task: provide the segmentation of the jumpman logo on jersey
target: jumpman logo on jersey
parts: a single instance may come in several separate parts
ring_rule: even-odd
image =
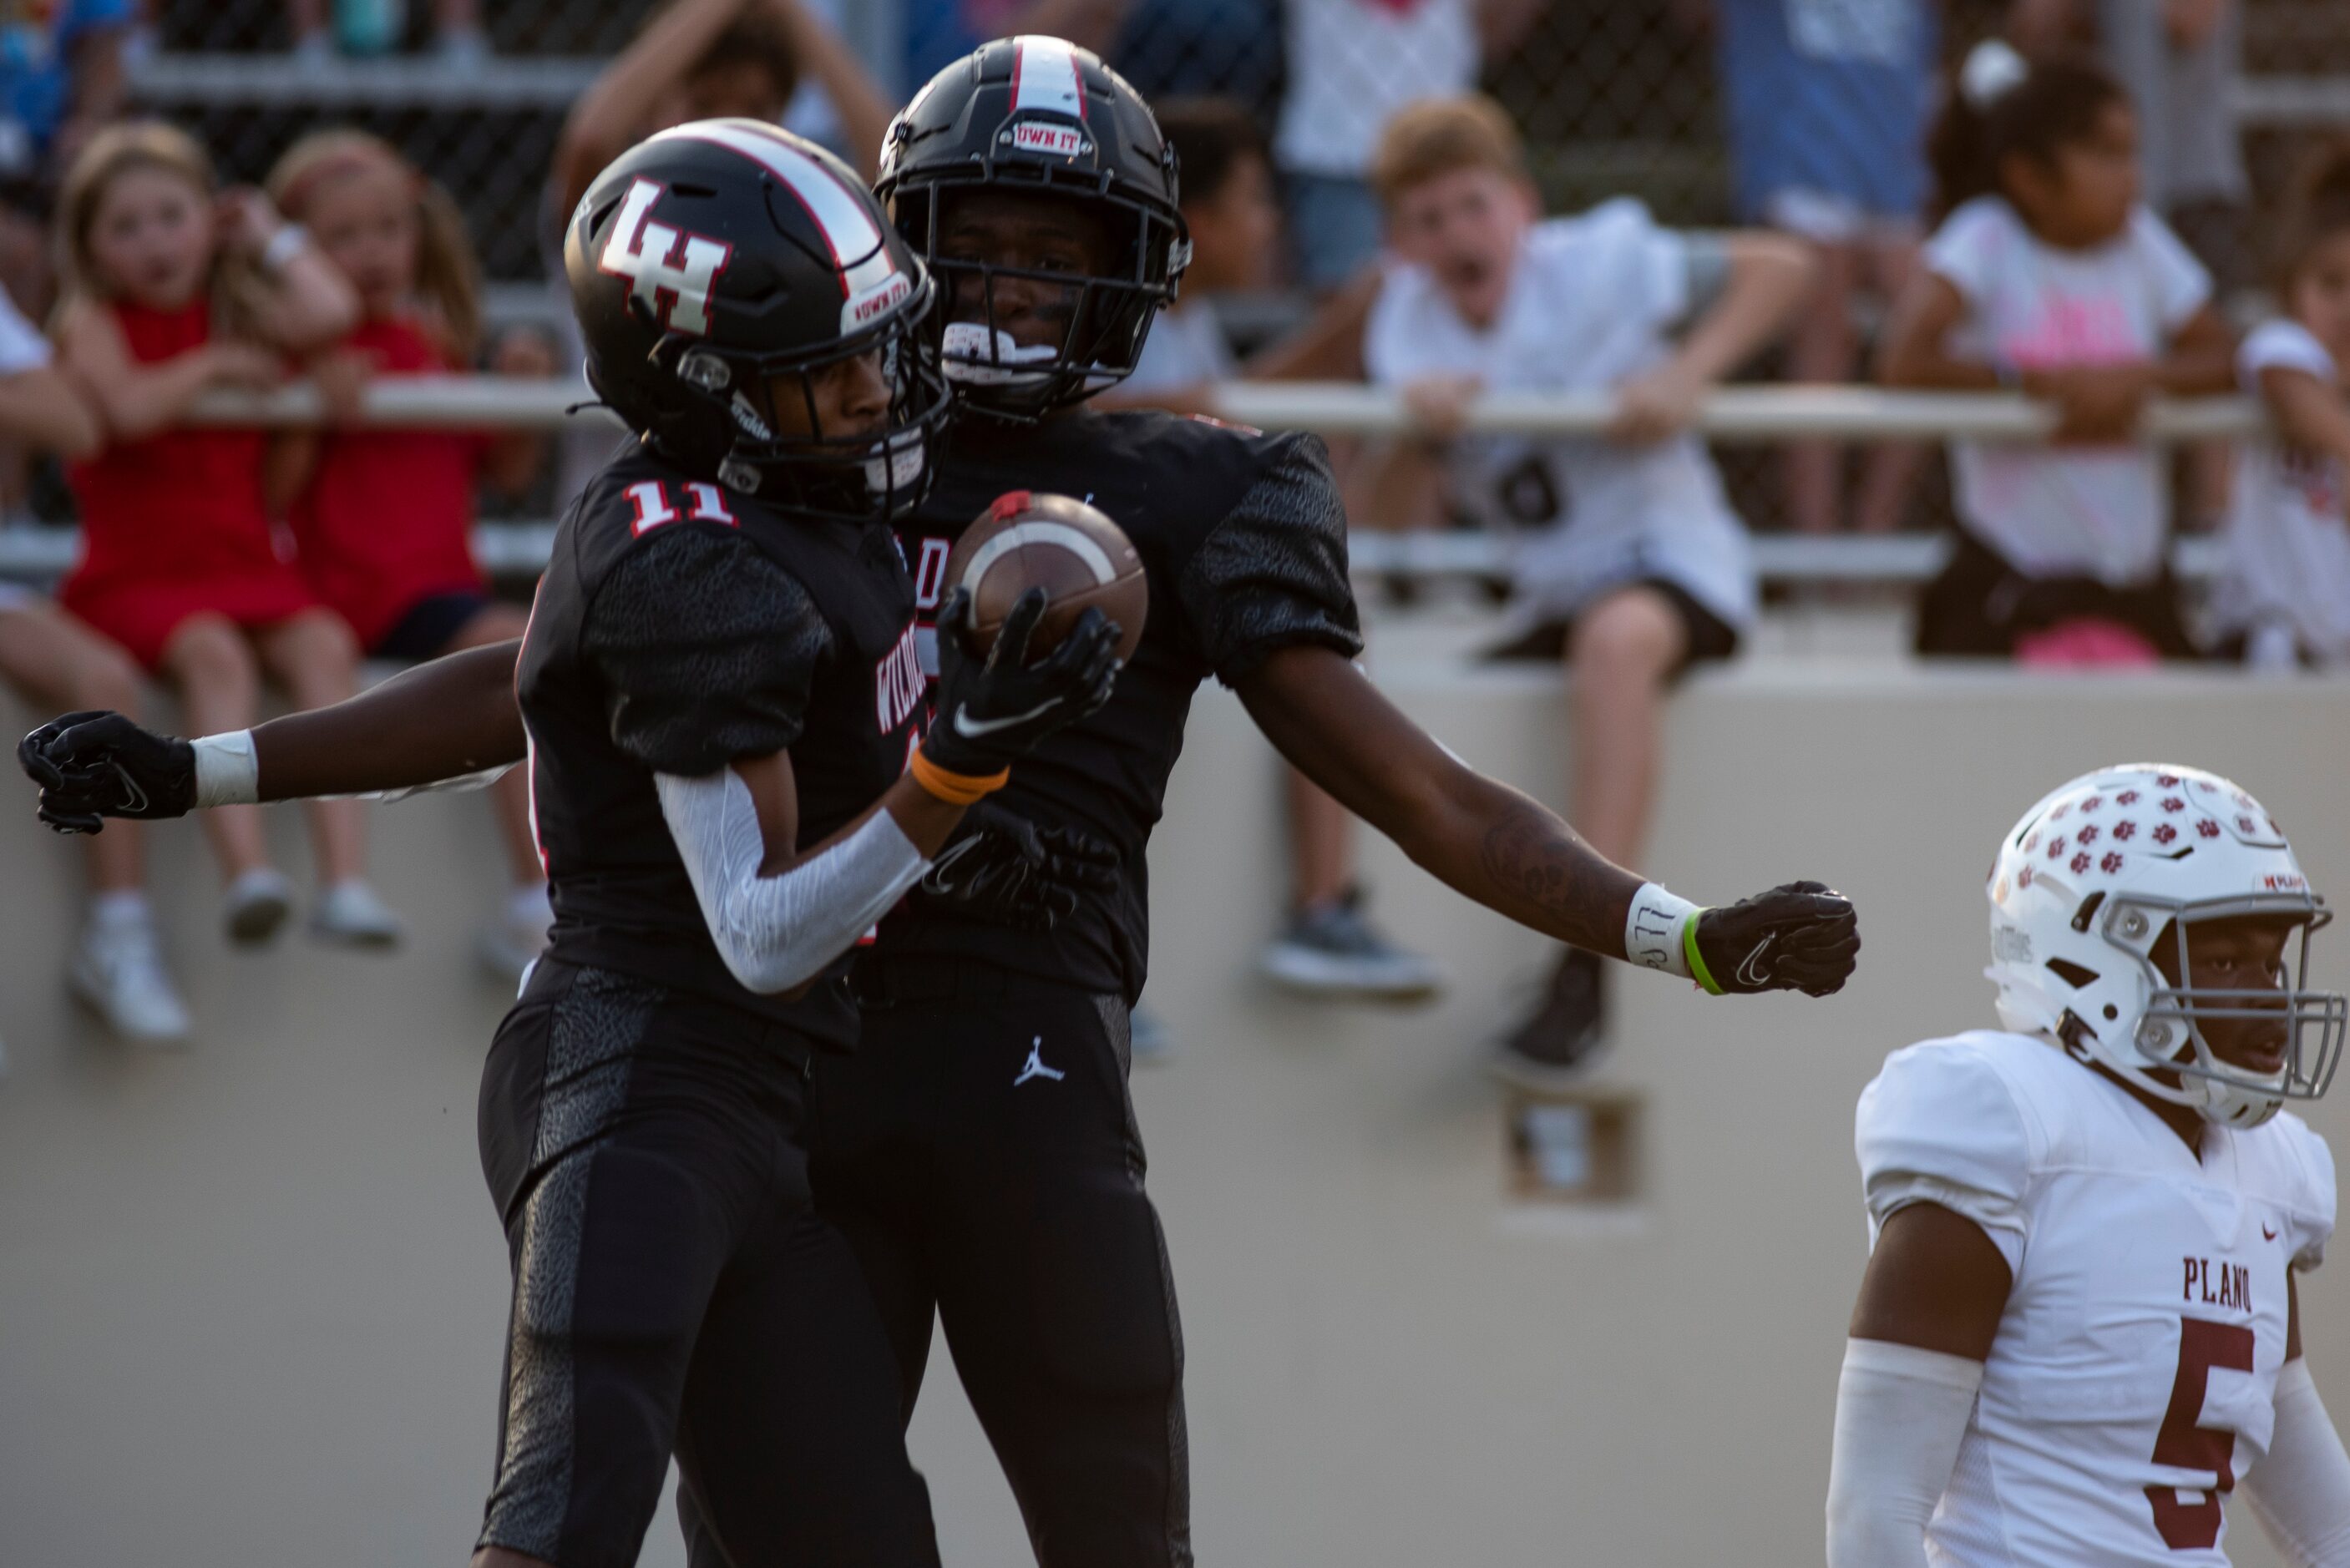
[[[1019,1087],[1033,1079],[1040,1077],[1059,1082],[1066,1076],[1064,1072],[1051,1067],[1041,1061],[1041,1035],[1034,1038],[1025,1064],[1014,1080],[1013,1086]]]

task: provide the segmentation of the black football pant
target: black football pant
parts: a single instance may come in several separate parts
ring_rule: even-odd
[[[515,1279],[496,1479],[480,1539],[569,1568],[629,1568],[636,1561],[673,1451],[723,1560],[736,1568],[933,1568],[938,1562],[925,1487],[904,1453],[895,1361],[853,1252],[812,1213],[804,1143],[807,1041],[751,1014],[613,972],[543,961],[497,1033],[486,1064],[478,1114],[482,1162],[509,1240]]]
[[[816,1070],[812,1172],[819,1211],[855,1248],[896,1351],[905,1416],[910,1419],[938,1315],[962,1384],[1011,1482],[1042,1568],[1185,1568],[1191,1563],[1180,1326],[1162,1230],[1144,1189],[1144,1155],[1127,1089],[1129,1029],[1123,1002],[959,963],[868,963],[859,973],[864,1025],[858,1054],[823,1058]],[[687,1507],[693,1568],[718,1568]]]

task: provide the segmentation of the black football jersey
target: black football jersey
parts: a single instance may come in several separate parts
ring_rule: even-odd
[[[741,759],[789,752],[795,779],[802,845],[826,837],[869,806],[902,772],[927,721],[910,576],[889,528],[799,516],[681,472],[641,450],[619,456],[589,483],[560,524],[516,671],[518,700],[529,735],[534,819],[556,913],[549,951],[561,959],[630,973],[754,1010],[837,1048],[854,1044],[856,1017],[844,983],[846,959],[795,1002],[750,992],[730,975],[711,937],[658,800],[654,774],[703,775]]]
[[[1284,646],[1312,643],[1353,657],[1362,646],[1347,572],[1345,515],[1322,441],[1313,435],[1264,433],[1160,412],[1077,410],[1024,428],[970,419],[953,431],[932,493],[914,518],[899,524],[926,629],[937,611],[947,554],[953,541],[999,494],[1017,489],[1067,493],[1098,507],[1121,526],[1141,555],[1150,592],[1145,636],[1102,711],[1049,737],[1014,767],[1001,803],[1039,823],[1070,826],[1116,846],[1122,864],[1115,891],[1086,895],[1079,909],[1045,935],[1018,931],[931,907],[903,908],[882,925],[881,950],[891,956],[952,955],[1131,999],[1142,989],[1148,956],[1147,847],[1182,739],[1192,693],[1211,675],[1231,685]]]

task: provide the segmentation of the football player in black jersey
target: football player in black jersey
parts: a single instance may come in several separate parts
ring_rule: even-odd
[[[515,1280],[497,1470],[475,1564],[619,1568],[635,1562],[674,1451],[712,1550],[733,1564],[936,1563],[927,1493],[903,1451],[898,1372],[853,1252],[812,1210],[803,1133],[806,1081],[818,1055],[854,1043],[847,954],[1032,743],[1105,701],[1116,675],[1117,628],[1095,610],[1048,657],[1025,664],[1042,593],[1017,606],[985,659],[965,656],[964,608],[941,630],[942,726],[931,734],[911,581],[889,524],[919,497],[947,400],[924,319],[933,285],[854,175],[819,149],[752,120],[697,122],[648,140],[603,172],[574,215],[566,262],[596,390],[642,439],[594,479],[560,524],[514,674],[556,915],[551,941],[489,1051],[479,1106],[482,1162],[509,1239]],[[256,753],[242,737],[183,746],[189,789],[199,801],[251,796]]]
[[[864,1020],[858,1054],[822,1062],[811,1168],[820,1210],[849,1236],[890,1334],[910,1416],[937,1315],[1047,1568],[1190,1563],[1180,1339],[1171,1279],[1126,1085],[1128,1010],[1143,986],[1147,952],[1146,856],[1194,690],[1211,675],[1234,688],[1263,731],[1298,768],[1462,894],[1551,937],[1730,992],[1839,990],[1860,945],[1850,904],[1816,883],[1794,883],[1723,908],[1700,909],[1594,854],[1555,813],[1465,766],[1388,703],[1352,661],[1361,644],[1347,572],[1344,512],[1319,439],[1083,404],[1131,369],[1154,312],[1173,295],[1186,254],[1171,156],[1139,97],[1088,52],[1051,38],[993,42],[933,78],[894,125],[879,186],[899,230],[930,262],[946,299],[942,357],[964,417],[948,436],[932,493],[898,527],[920,598],[933,604],[951,541],[1001,492],[1024,488],[1084,496],[1122,524],[1144,558],[1152,600],[1142,642],[1102,710],[1043,741],[995,800],[1052,842],[994,836],[986,861],[1061,916],[1044,932],[1014,929],[995,899],[919,898],[887,922],[854,977]],[[429,665],[340,707],[277,720],[256,731],[262,796],[405,786],[510,760],[516,742],[499,709],[495,649]],[[111,716],[28,739],[49,820],[82,826],[123,804],[108,769],[130,769],[163,815],[187,808],[178,747]],[[1115,847],[1116,875],[1096,877],[1082,854],[1088,837]],[[698,1565],[722,1562],[687,1498]]]

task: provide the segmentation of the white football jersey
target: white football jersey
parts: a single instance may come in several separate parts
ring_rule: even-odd
[[[2317,1266],[2335,1220],[2333,1160],[2324,1141],[2291,1113],[2249,1131],[2206,1127],[2200,1159],[2145,1105],[2043,1038],[1979,1030],[1895,1052],[1858,1103],[1856,1139],[1873,1238],[1887,1215],[1912,1202],[1933,1201],[1975,1219],[2007,1258],[2014,1281],[1954,1472],[1928,1532],[1929,1560],[1962,1568],[2062,1568],[2225,1565],[2221,1495],[2267,1451],[2288,1325],[2287,1270]]]

